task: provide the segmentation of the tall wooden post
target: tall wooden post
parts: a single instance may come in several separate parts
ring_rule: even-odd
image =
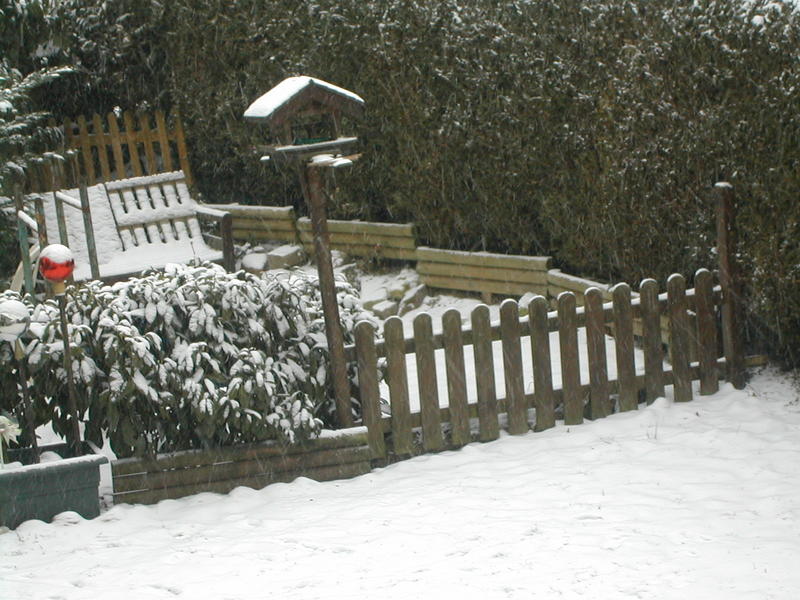
[[[719,261],[719,278],[722,291],[722,320],[723,350],[726,361],[726,377],[736,389],[743,389],[745,384],[745,374],[743,348],[741,333],[742,322],[741,307],[741,283],[736,256],[735,212],[733,186],[726,182],[719,182],[715,185],[716,203],[717,246]]]
[[[322,187],[322,178],[319,167],[309,165],[299,170],[302,187],[309,207],[322,303],[332,374],[338,421],[342,427],[352,427],[353,421],[350,406],[350,390],[347,377],[343,335],[340,320],[330,248],[330,239],[327,223],[325,204]]]

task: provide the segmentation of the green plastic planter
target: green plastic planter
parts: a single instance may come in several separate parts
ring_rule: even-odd
[[[88,519],[99,515],[99,499],[100,465],[109,462],[105,456],[93,454],[38,464],[30,464],[17,468],[0,470],[0,525],[13,529],[26,520],[35,519],[50,521],[56,515],[65,511],[73,511]],[[42,447],[42,451],[53,451],[65,456],[64,445]],[[10,460],[24,459],[24,452],[17,457],[12,450]]]

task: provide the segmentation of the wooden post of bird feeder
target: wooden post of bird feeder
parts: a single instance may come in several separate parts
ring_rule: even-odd
[[[346,154],[358,141],[356,137],[341,137],[339,130],[343,116],[358,118],[363,115],[364,101],[358,95],[318,79],[301,76],[287,78],[251,104],[244,114],[244,118],[267,123],[279,144],[266,147],[267,154],[261,160],[272,160],[277,163],[287,163],[296,167],[305,200],[309,208],[326,331],[338,421],[341,427],[353,426],[344,342],[338,306],[328,231],[322,169],[351,165],[356,156]]]

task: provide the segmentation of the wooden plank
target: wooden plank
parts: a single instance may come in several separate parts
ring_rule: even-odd
[[[108,154],[108,150],[104,128],[101,116],[95,112],[92,119],[95,136],[95,145],[97,149],[98,157],[103,181],[110,181],[112,177],[109,165]]]
[[[532,284],[543,288],[547,287],[547,275],[545,271],[529,269],[522,269],[499,267],[485,267],[455,264],[418,261],[416,271],[422,275],[431,275],[471,279],[490,280],[513,283],[519,283]]]
[[[122,149],[121,136],[118,123],[117,118],[114,112],[107,113],[107,120],[109,128],[109,133],[111,141],[112,151],[114,159],[116,179],[124,178],[128,176],[125,163]]]
[[[305,452],[254,458],[210,464],[203,464],[177,469],[164,469],[114,477],[114,491],[118,493],[130,491],[192,485],[224,480],[261,475],[277,474],[292,471],[301,472],[306,469],[333,465],[348,464],[363,461],[369,462],[371,452],[368,446],[359,446],[317,450],[311,449]]]
[[[440,262],[489,267],[494,266],[499,267],[540,270],[547,271],[551,257],[534,257],[518,255],[506,255],[483,252],[471,252],[437,249],[426,247],[418,247],[418,261]]]
[[[193,173],[191,169],[185,137],[185,133],[179,113],[177,111],[173,114],[174,128],[174,138],[177,147],[180,167],[181,170],[185,173],[188,185],[193,186],[194,182]]]
[[[386,447],[381,422],[381,415],[377,365],[374,341],[375,334],[373,326],[368,321],[361,321],[356,326],[354,330],[357,358],[359,392],[362,410],[362,420],[368,429],[369,444],[373,458],[381,458],[386,456]]]
[[[674,274],[669,277],[667,282],[668,310],[670,322],[670,361],[672,365],[673,376],[674,400],[678,402],[692,401],[692,382],[690,370],[689,341],[690,332],[685,291],[686,287],[684,276],[678,274]]]
[[[625,283],[619,283],[612,288],[615,332],[614,330],[615,349],[617,369],[617,377],[619,384],[619,403],[620,411],[636,410],[638,406],[638,390],[636,384],[636,374],[634,350],[633,315],[631,304],[631,288]]]
[[[331,248],[344,252],[353,256],[388,258],[394,258],[400,260],[414,260],[416,255],[416,250],[401,249],[385,247],[378,247],[366,245],[360,245],[338,244],[332,241]]]
[[[529,430],[527,418],[527,407],[524,394],[524,388],[520,334],[520,323],[518,305],[514,300],[505,300],[500,306],[500,322],[508,422],[508,432],[513,435],[525,433]]]
[[[173,164],[169,142],[168,133],[165,115],[161,109],[155,111],[156,127],[156,133],[159,145],[160,155],[162,159],[163,167],[164,171],[173,171]]]
[[[644,279],[640,285],[640,296],[645,376],[645,395],[647,403],[652,403],[656,398],[664,397],[665,391],[663,373],[663,362],[664,358],[662,343],[661,311],[658,296],[658,283],[652,279]]]
[[[553,387],[548,318],[548,303],[545,297],[540,295],[533,298],[528,307],[530,326],[536,417],[535,431],[541,431],[555,426],[555,403]]]
[[[400,224],[356,221],[334,220],[330,220],[328,223],[331,234],[341,233],[344,234],[361,234],[391,237],[414,238],[414,224]],[[301,233],[311,231],[310,219],[306,217],[301,217],[296,220],[298,229]]]
[[[264,230],[247,230],[234,228],[232,233],[235,240],[273,240],[295,242],[296,238],[294,232],[282,231],[277,231],[270,233]]]
[[[331,244],[337,244],[354,245],[383,246],[391,248],[400,248],[412,250],[416,249],[414,238],[408,237],[385,236],[368,233],[355,232],[353,233],[331,233]],[[313,243],[313,236],[308,232],[302,231],[298,234],[302,243]]]
[[[718,345],[715,309],[713,299],[713,275],[706,269],[699,269],[695,275],[695,309],[697,320],[698,357],[700,372],[700,395],[708,395],[716,393],[719,389],[719,382],[717,368],[717,351]]]
[[[435,452],[444,449],[444,441],[441,428],[441,417],[439,408],[438,389],[433,339],[432,322],[430,315],[426,313],[421,313],[415,317],[413,324],[415,352],[418,380],[418,389],[420,400],[421,423],[423,439],[423,447],[426,452]]]
[[[364,426],[338,431],[336,435],[322,437],[294,445],[287,445],[272,441],[203,450],[190,450],[177,452],[152,458],[130,458],[114,460],[111,464],[113,476],[116,477],[157,471],[187,468],[246,460],[256,460],[322,450],[368,445],[369,439],[368,429]]]
[[[97,181],[94,165],[94,161],[88,134],[86,118],[81,114],[77,120],[79,131],[80,146],[82,152],[84,167],[84,171],[90,185],[96,183]]]
[[[569,291],[578,293],[583,295],[588,288],[594,287],[600,290],[604,299],[608,300],[612,297],[604,284],[587,279],[567,274],[557,269],[552,269],[547,272],[548,282],[551,297],[556,297],[563,291]]]
[[[291,471],[272,474],[259,475],[219,481],[209,482],[151,490],[114,494],[114,503],[132,503],[151,504],[166,499],[175,499],[203,492],[227,493],[237,487],[244,486],[260,489],[272,483],[285,482],[290,482],[301,476],[320,481],[327,481],[350,478],[369,472],[370,468],[368,463],[362,462],[340,465],[331,465],[307,469],[300,473]]]
[[[410,423],[410,417],[408,379],[406,367],[406,355],[404,351],[403,321],[398,317],[390,317],[384,324],[384,335],[387,358],[387,371],[386,375],[390,393],[392,432],[393,449],[397,455],[408,455],[412,453],[412,429]]]
[[[154,137],[151,130],[149,114],[141,112],[138,116],[139,131],[144,147],[147,166],[147,174],[156,174],[159,170],[155,159],[154,144]]]
[[[133,171],[134,176],[140,176],[144,175],[139,153],[138,142],[134,125],[134,120],[133,115],[128,111],[123,112],[123,121],[125,129],[124,139],[128,146],[129,154],[129,163]]]
[[[45,219],[44,206],[44,202],[41,195],[36,195],[34,198],[34,212],[37,229],[38,240],[40,248],[45,248],[48,244],[48,237]]]
[[[505,295],[514,295],[521,296],[528,292],[537,293],[542,293],[546,291],[545,287],[534,284],[469,279],[452,277],[424,275],[420,277],[421,282],[432,288],[436,288],[448,290],[457,290],[479,292],[486,292]]]
[[[590,381],[590,412],[592,420],[608,416],[613,412],[611,404],[608,378],[602,293],[598,288],[592,287],[587,290],[584,295],[584,303],[586,310],[586,326],[588,361]]]
[[[560,359],[562,375],[562,384],[565,425],[582,424],[584,410],[582,397],[580,391],[581,387],[580,374],[579,352],[577,330],[576,301],[575,295],[571,292],[563,292],[558,297],[558,308]]]
[[[263,217],[269,220],[284,220],[291,221],[294,227],[295,218],[294,217],[294,208],[291,206],[254,206],[234,204],[214,204],[217,209],[228,211],[238,218],[250,218],[258,220]]]
[[[270,219],[266,217],[261,219],[240,217],[235,211],[230,211],[233,217],[233,225],[235,229],[255,231],[266,233],[273,231],[284,231],[296,236],[296,232],[293,221],[281,219]],[[223,207],[219,210],[226,210]],[[218,208],[215,204],[214,208]]]
[[[454,447],[460,447],[471,442],[466,382],[466,375],[461,327],[461,315],[457,309],[449,309],[442,316],[443,339],[446,367],[451,429],[451,442]]]
[[[719,259],[719,277],[722,290],[722,305],[721,310],[723,349],[725,354],[727,378],[736,389],[743,389],[745,385],[744,355],[741,329],[742,325],[741,302],[742,286],[736,256],[735,206],[732,185],[721,181],[714,186],[717,197],[716,209],[717,251]]]
[[[471,321],[474,364],[474,372],[476,379],[476,383],[479,425],[480,429],[479,436],[480,441],[485,442],[497,439],[499,435],[499,429],[493,358],[490,313],[488,306],[479,304],[471,313]]]

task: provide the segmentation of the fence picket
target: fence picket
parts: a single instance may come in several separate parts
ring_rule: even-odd
[[[695,308],[697,320],[698,355],[700,374],[700,395],[708,395],[716,393],[719,389],[717,362],[718,348],[716,318],[713,296],[713,276],[709,270],[701,269],[696,272],[694,285],[695,289]]]
[[[658,283],[652,279],[646,279],[641,282],[639,290],[640,296],[643,337],[643,348],[645,372],[645,396],[648,404],[665,395],[663,364],[664,359],[661,336],[660,309],[658,297]]]
[[[457,309],[449,309],[442,315],[443,342],[445,357],[451,429],[451,441],[454,447],[463,446],[471,441],[470,435],[469,414],[466,385],[466,376],[463,347],[461,320],[461,316]]]
[[[438,396],[438,390],[431,316],[425,312],[416,316],[413,323],[417,367],[423,441],[423,447],[426,452],[434,452],[444,449],[444,442],[441,429],[441,420]]]
[[[548,302],[543,296],[537,296],[528,304],[534,384],[536,416],[535,431],[541,431],[555,426],[555,401],[553,388],[548,319]]]
[[[170,145],[169,142],[165,115],[162,110],[157,110],[155,113],[157,133],[160,149],[160,153],[163,163],[163,167],[166,172],[169,172],[173,170],[173,165]]]
[[[478,412],[480,428],[480,440],[484,442],[497,439],[499,431],[492,345],[492,337],[489,307],[485,305],[479,305],[472,311],[471,318],[473,341],[473,348],[478,406]]]
[[[505,300],[500,306],[500,322],[501,334],[508,423],[508,432],[513,435],[525,433],[529,430],[527,418],[527,408],[524,391],[520,334],[519,312],[517,303],[513,300]]]
[[[129,152],[129,161],[133,171],[134,176],[140,176],[144,175],[139,153],[138,142],[135,130],[133,115],[128,111],[123,112],[123,121],[125,128],[125,137]]]
[[[674,397],[675,402],[692,401],[692,385],[689,353],[690,343],[689,337],[690,333],[687,309],[686,286],[684,277],[679,274],[673,274],[667,280],[668,309],[670,328],[670,361],[672,365]]]
[[[615,344],[617,371],[617,377],[619,384],[619,401],[620,411],[636,410],[638,406],[638,390],[636,380],[635,358],[634,353],[633,315],[631,303],[631,289],[625,282],[615,285],[612,291],[615,332]]]
[[[595,287],[590,287],[584,294],[584,304],[586,312],[586,328],[590,386],[590,412],[592,420],[608,416],[612,412],[610,399],[605,342],[603,299],[601,291]]]
[[[558,310],[560,357],[562,376],[562,382],[564,413],[564,419],[566,426],[583,423],[583,403],[581,395],[580,369],[577,330],[576,298],[573,292],[562,292],[558,297]]]
[[[410,415],[408,381],[404,343],[403,321],[398,317],[390,317],[384,324],[384,334],[387,362],[387,380],[390,392],[392,435],[393,448],[395,453],[399,455],[406,455],[411,454],[413,449],[411,420]]]
[[[358,370],[358,380],[363,423],[368,429],[368,439],[372,458],[381,458],[386,456],[386,450],[381,418],[377,363],[374,338],[374,328],[369,322],[363,321],[357,324],[354,330]]]
[[[121,136],[116,115],[112,112],[108,112],[107,119],[109,128],[109,132],[111,140],[111,144],[115,167],[116,179],[126,178],[127,174],[122,147]]]
[[[94,114],[92,119],[94,132],[94,144],[97,149],[98,158],[102,177],[104,182],[108,182],[112,179],[108,159],[108,147],[106,139],[107,137],[100,114]]]
[[[139,134],[144,146],[148,174],[155,173],[159,170],[155,159],[154,144],[155,140],[150,125],[150,118],[148,113],[140,113],[138,116]]]
[[[84,169],[90,186],[97,182],[94,166],[94,161],[90,143],[86,120],[85,116],[80,115],[77,120],[81,145],[83,155]]]

